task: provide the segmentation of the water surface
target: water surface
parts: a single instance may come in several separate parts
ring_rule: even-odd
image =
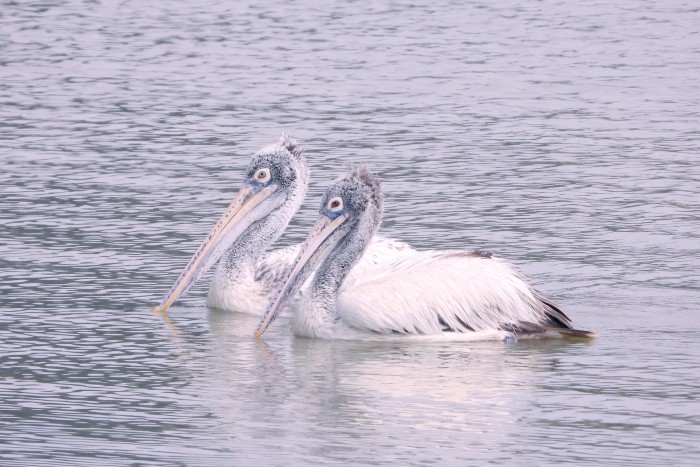
[[[303,1],[283,5],[273,2],[49,2],[3,2],[0,11],[0,458],[2,465],[213,464],[227,465],[390,464],[696,464],[700,458],[700,323],[696,314],[700,304],[700,83],[699,9],[691,2],[471,2],[390,3],[384,6]],[[382,178],[386,199],[384,233],[423,248],[485,248],[511,260],[563,306],[578,327],[599,332],[596,342],[445,343],[441,344],[334,342],[294,338],[280,319],[261,343],[251,337],[258,318],[205,308],[206,278],[162,319],[150,314],[240,184],[249,156],[284,131],[294,134],[305,147],[313,169],[310,195],[279,245],[301,241],[314,219],[324,185],[354,162],[366,162]]]

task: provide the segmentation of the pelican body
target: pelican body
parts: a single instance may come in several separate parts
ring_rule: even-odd
[[[592,337],[593,333],[573,329],[571,321],[557,306],[535,290],[515,268],[505,261],[486,252],[452,251],[423,251],[381,264],[362,275],[352,275],[352,271],[376,233],[382,218],[383,198],[379,182],[363,165],[331,183],[324,195],[318,220],[300,249],[292,270],[268,306],[255,334],[259,338],[274,320],[287,302],[313,273],[313,278],[292,319],[292,329],[295,335],[320,338],[366,339],[374,336],[452,338],[477,338],[556,337],[567,336]]]
[[[244,181],[238,193],[194,254],[167,295],[154,311],[165,311],[214,265],[222,257],[213,279],[207,299],[207,305],[217,308],[255,314],[260,314],[270,300],[280,281],[287,277],[299,249],[297,245],[265,253],[268,248],[279,238],[303,202],[309,183],[309,167],[302,147],[290,136],[283,134],[278,142],[264,147],[253,156],[246,170]],[[416,251],[404,243],[379,237],[369,248],[357,271],[394,258],[407,256]],[[297,300],[289,300],[292,308]]]

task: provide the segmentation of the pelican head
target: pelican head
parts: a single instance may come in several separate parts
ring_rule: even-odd
[[[164,311],[183,294],[232,246],[245,249],[247,254],[262,254],[282,233],[303,200],[308,186],[309,169],[302,149],[292,137],[283,134],[277,143],[264,147],[253,156],[246,170],[243,183],[234,199],[195,253],[161,304],[153,311]]]
[[[256,337],[260,337],[284,307],[288,299],[294,295],[320,263],[312,285],[313,290],[327,290],[329,298],[338,289],[350,270],[358,261],[377,230],[381,221],[383,206],[383,197],[379,181],[363,164],[354,168],[347,174],[333,181],[327,189],[323,197],[319,213],[319,217],[310,234],[302,245],[291,272],[282,287],[278,290],[263,316],[256,332]]]

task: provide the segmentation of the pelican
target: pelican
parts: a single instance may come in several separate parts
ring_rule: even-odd
[[[264,253],[281,235],[300,206],[306,194],[309,182],[309,168],[301,146],[291,136],[283,134],[277,142],[263,148],[253,156],[246,170],[244,182],[236,196],[194,254],[161,304],[152,310],[159,312],[165,311],[195,283],[223,256],[214,275],[207,299],[207,306],[253,314],[261,314],[279,282],[285,278],[298,251],[299,244]],[[381,237],[372,243],[358,266],[357,273],[392,258],[407,256],[416,251],[405,243]],[[297,302],[291,301],[291,309]]]
[[[373,335],[454,338],[494,338],[510,340],[519,337],[594,337],[593,333],[573,329],[571,321],[556,305],[534,289],[516,269],[504,260],[482,251],[424,251],[381,264],[362,275],[352,275],[352,271],[378,229],[383,214],[383,198],[379,182],[365,166],[359,166],[331,183],[323,198],[318,220],[300,249],[292,269],[264,313],[256,332],[258,339],[278,315],[284,305],[315,270],[308,292],[302,298],[292,319],[292,330],[296,335],[319,338],[365,339]]]

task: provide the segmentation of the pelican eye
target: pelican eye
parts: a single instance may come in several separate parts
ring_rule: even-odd
[[[259,182],[264,183],[270,180],[270,170],[267,168],[261,168],[256,171],[254,175],[254,179]]]
[[[341,198],[339,197],[335,197],[328,201],[328,209],[333,212],[337,212],[343,209],[343,202]]]

